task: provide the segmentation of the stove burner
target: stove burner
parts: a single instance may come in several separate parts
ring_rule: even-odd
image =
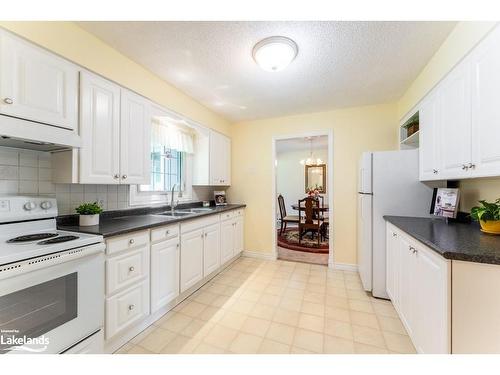
[[[38,245],[54,244],[64,242],[70,241],[80,238],[77,236],[71,235],[67,235],[65,236],[61,236],[54,238],[38,242]]]
[[[58,236],[58,234],[56,233],[38,233],[36,234],[24,235],[20,236],[7,240],[8,243],[13,243],[28,242],[41,240]]]

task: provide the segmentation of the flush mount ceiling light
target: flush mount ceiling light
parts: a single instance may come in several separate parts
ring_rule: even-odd
[[[272,72],[280,71],[290,64],[295,58],[297,56],[298,50],[297,44],[292,40],[286,37],[280,36],[274,36],[262,40],[254,46],[252,54],[254,59],[259,66],[264,70]]]

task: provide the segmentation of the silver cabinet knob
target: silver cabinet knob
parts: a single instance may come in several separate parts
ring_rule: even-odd
[[[471,163],[469,163],[468,168],[469,169],[474,169],[475,168],[475,164]]]
[[[127,175],[123,175],[122,178],[123,179],[127,179]]]
[[[468,168],[468,166],[464,164],[463,166],[462,164],[462,170],[467,170]]]
[[[134,239],[130,239],[129,242],[129,244],[134,244],[135,242],[135,240]]]
[[[179,248],[180,246],[179,242],[178,244],[177,242],[176,247]]]
[[[129,271],[132,272],[135,270],[135,267],[131,266],[130,268],[129,266]]]
[[[433,173],[436,174],[438,173],[438,170],[434,169],[433,168]]]
[[[393,234],[392,232],[393,237],[397,237],[397,234],[393,232]]]
[[[166,230],[165,234],[168,235],[170,234],[170,231],[168,230]]]
[[[135,305],[133,304],[132,304],[128,306],[128,309],[131,311],[135,309]]]
[[[6,104],[13,104],[13,99],[11,98],[7,98],[9,97],[5,98],[4,97],[3,102]]]
[[[207,233],[205,233],[204,236],[207,237]]]
[[[118,174],[116,174],[112,177],[115,179],[119,179],[120,175]]]

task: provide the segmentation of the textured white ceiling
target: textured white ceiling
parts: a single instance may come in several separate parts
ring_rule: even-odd
[[[132,59],[146,67],[190,96],[232,121],[238,121],[319,111],[341,107],[375,104],[396,100],[401,96],[442,43],[454,26],[454,22],[181,22],[80,22],[79,25]],[[273,73],[264,71],[258,67],[252,58],[252,48],[259,40],[274,35],[281,35],[291,38],[298,44],[299,50],[298,56],[285,70]]]

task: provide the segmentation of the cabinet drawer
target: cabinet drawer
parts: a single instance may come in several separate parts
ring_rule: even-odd
[[[106,321],[105,326],[106,330],[105,335],[107,340],[108,340],[125,329],[140,321],[149,314],[149,280],[146,280],[138,285],[128,289],[121,293],[106,300]]]
[[[140,247],[149,243],[149,231],[142,231],[140,232],[136,232],[122,236],[112,238],[106,241],[106,254],[113,254],[118,252]]]
[[[205,217],[186,222],[187,223],[181,223],[181,234],[185,234],[185,233],[204,228],[204,227],[209,226],[215,224],[219,222],[219,215],[212,215]]]
[[[225,220],[233,218],[235,215],[235,211],[229,211],[221,213],[220,218],[221,216],[221,220]]]
[[[239,209],[232,211],[234,216],[236,217],[243,216],[244,212],[244,209],[242,208],[240,209]]]
[[[123,253],[106,260],[106,294],[109,295],[140,280],[149,274],[149,249],[147,245],[143,245],[142,247]]]
[[[154,242],[153,243],[162,241],[174,238],[178,236],[179,234],[179,225],[177,224],[175,225],[165,226],[151,230],[151,242]]]

